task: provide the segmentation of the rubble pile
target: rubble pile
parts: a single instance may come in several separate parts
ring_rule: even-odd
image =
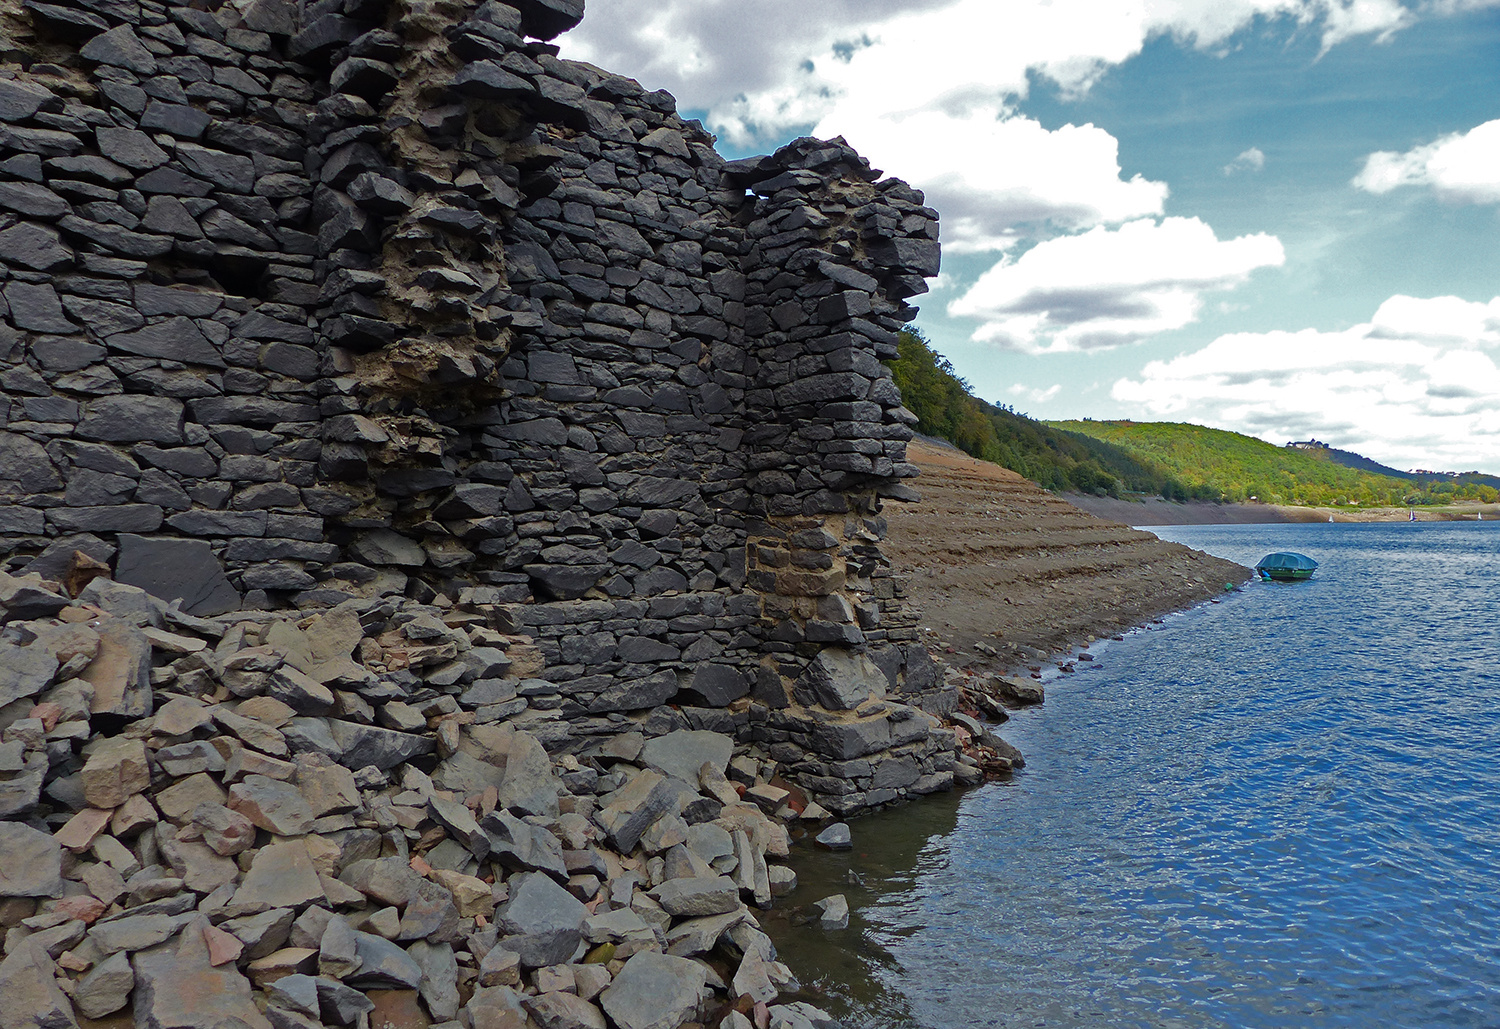
[[[753,914],[793,888],[787,822],[825,822],[830,815],[773,781],[775,766],[724,735],[643,720],[602,741],[551,753],[515,719],[543,681],[506,675],[532,658],[530,643],[492,630],[487,614],[393,600],[351,601],[306,617],[281,612],[195,617],[129,586],[94,577],[75,599],[38,576],[0,577],[0,602],[8,616],[0,641],[0,911],[2,1024],[56,1028],[127,1014],[140,1029],[225,1025],[303,1029],[325,1026],[599,1027],[673,1029],[686,1024],[799,1027],[831,1024],[808,1005],[775,1003],[795,983]],[[848,918],[835,897],[826,924]]]

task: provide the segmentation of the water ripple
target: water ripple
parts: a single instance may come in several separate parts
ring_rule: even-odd
[[[1254,585],[1228,602],[1183,615],[1101,651],[1089,671],[1053,684],[1045,708],[1012,720],[1005,734],[1028,754],[1029,766],[1013,783],[979,789],[963,799],[953,830],[930,839],[909,871],[889,878],[858,913],[867,939],[890,956],[875,973],[923,1026],[1406,1027],[1500,1025],[1500,753],[1493,730],[1500,712],[1500,534],[1486,524],[1189,527],[1160,533],[1250,565],[1268,550],[1300,550],[1322,562],[1317,578],[1294,586]],[[868,1004],[849,1018],[853,1024],[892,1025],[890,1014]]]

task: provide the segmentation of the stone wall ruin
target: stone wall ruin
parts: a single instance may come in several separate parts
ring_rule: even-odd
[[[952,737],[926,715],[951,703],[931,658],[917,644],[880,544],[883,500],[910,498],[905,448],[913,422],[883,364],[939,261],[936,215],[906,183],[884,178],[841,141],[798,140],[771,156],[726,163],[700,125],[679,118],[672,96],[582,63],[561,60],[551,40],[582,17],[582,0],[235,0],[221,5],[140,0],[26,0],[0,15],[0,540],[12,570],[62,581],[84,556],[200,617],[273,606],[312,609],[393,595],[481,612],[496,631],[532,640],[509,658],[520,725],[558,752],[632,729],[708,728],[760,743],[830,809],[842,813],[952,784]]]

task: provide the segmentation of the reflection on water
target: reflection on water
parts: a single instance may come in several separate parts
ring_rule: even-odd
[[[912,889],[931,862],[944,860],[942,840],[954,830],[962,795],[956,792],[929,797],[922,802],[860,818],[852,823],[855,847],[852,851],[830,852],[813,848],[808,840],[795,845],[791,864],[798,876],[798,889],[775,908],[759,915],[765,930],[774,938],[781,959],[793,969],[804,988],[800,996],[840,1018],[851,1028],[864,1025],[908,1029],[920,1026],[908,1004],[902,968],[889,949],[890,941],[912,935],[919,926],[868,920],[864,914],[890,897]],[[830,933],[817,927],[813,903],[833,894],[844,894],[851,908],[850,928]]]
[[[817,1001],[856,1026],[1215,1026],[1500,1026],[1500,753],[1492,726],[1500,712],[1500,537],[1489,523],[1450,524],[1174,527],[1158,533],[1248,565],[1271,550],[1295,550],[1320,560],[1318,576],[1304,584],[1252,584],[1242,593],[1111,645],[1087,671],[1051,684],[1047,705],[1014,718],[1003,733],[1026,752],[1029,765],[1014,780],[853,822],[856,850],[850,855],[803,854],[794,905],[842,891],[855,911],[850,931],[834,934],[788,926],[773,912],[766,925]]]

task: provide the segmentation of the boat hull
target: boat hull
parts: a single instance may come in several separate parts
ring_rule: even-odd
[[[1258,569],[1262,579],[1266,581],[1278,581],[1282,582],[1303,581],[1312,577],[1314,570],[1308,569]]]

